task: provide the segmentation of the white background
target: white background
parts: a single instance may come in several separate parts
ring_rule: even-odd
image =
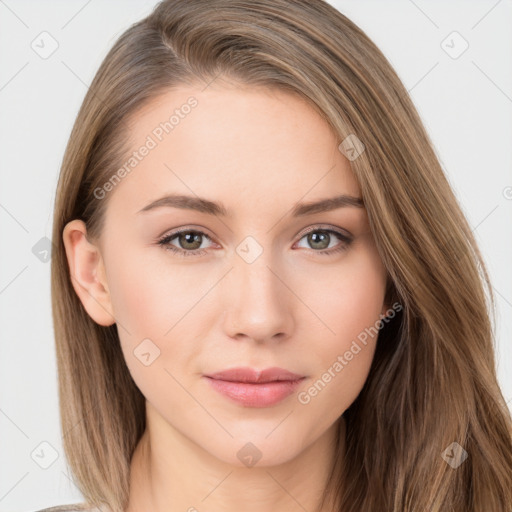
[[[87,88],[110,46],[127,27],[150,12],[156,1],[115,0],[43,1],[0,0],[0,130],[1,152],[0,223],[2,246],[0,272],[0,323],[2,332],[0,362],[0,512],[30,511],[54,505],[80,502],[83,498],[71,482],[62,449],[58,412],[57,378],[50,304],[50,264],[37,258],[31,249],[43,237],[51,238],[53,200],[61,160],[72,125]],[[436,151],[475,234],[488,264],[497,298],[497,359],[499,380],[507,400],[512,404],[512,349],[510,339],[512,327],[512,202],[511,176],[512,107],[512,1],[342,0],[330,1],[368,34],[386,55],[407,87],[436,146]],[[455,30],[469,43],[469,47],[457,60],[447,55],[440,43]],[[43,60],[30,46],[43,30],[48,32],[60,45],[51,56]],[[59,456],[51,466],[43,470],[30,456],[42,441],[51,444]],[[454,49],[461,48],[455,39]]]

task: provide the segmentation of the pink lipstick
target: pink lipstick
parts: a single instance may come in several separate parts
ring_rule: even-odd
[[[253,369],[248,367],[229,369],[204,376],[215,390],[242,405],[248,407],[268,407],[277,404],[294,392],[305,378],[305,377],[280,368],[275,367],[262,370]]]

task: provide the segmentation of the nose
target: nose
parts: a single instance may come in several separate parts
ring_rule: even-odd
[[[287,284],[287,278],[290,274],[275,265],[265,251],[256,260],[250,263],[235,255],[234,262],[234,268],[229,272],[223,285],[224,292],[224,332],[233,339],[244,339],[262,343],[273,341],[282,341],[291,336],[293,327],[293,308],[297,306],[297,301]]]

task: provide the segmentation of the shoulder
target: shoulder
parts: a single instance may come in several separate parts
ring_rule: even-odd
[[[77,503],[79,504],[61,505],[43,509],[36,511],[37,512],[96,512],[103,512],[98,508],[90,508],[87,504],[83,503]]]

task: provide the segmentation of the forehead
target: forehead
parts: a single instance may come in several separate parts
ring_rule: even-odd
[[[130,118],[128,131],[130,151],[121,165],[126,171],[111,192],[109,209],[122,205],[125,213],[134,214],[150,202],[167,193],[181,193],[220,200],[236,213],[237,207],[249,213],[271,208],[277,203],[290,206],[299,201],[310,201],[343,193],[360,197],[359,187],[348,161],[338,149],[338,139],[327,123],[308,102],[296,94],[274,89],[216,83],[206,87],[182,86],[165,92],[152,100]]]

